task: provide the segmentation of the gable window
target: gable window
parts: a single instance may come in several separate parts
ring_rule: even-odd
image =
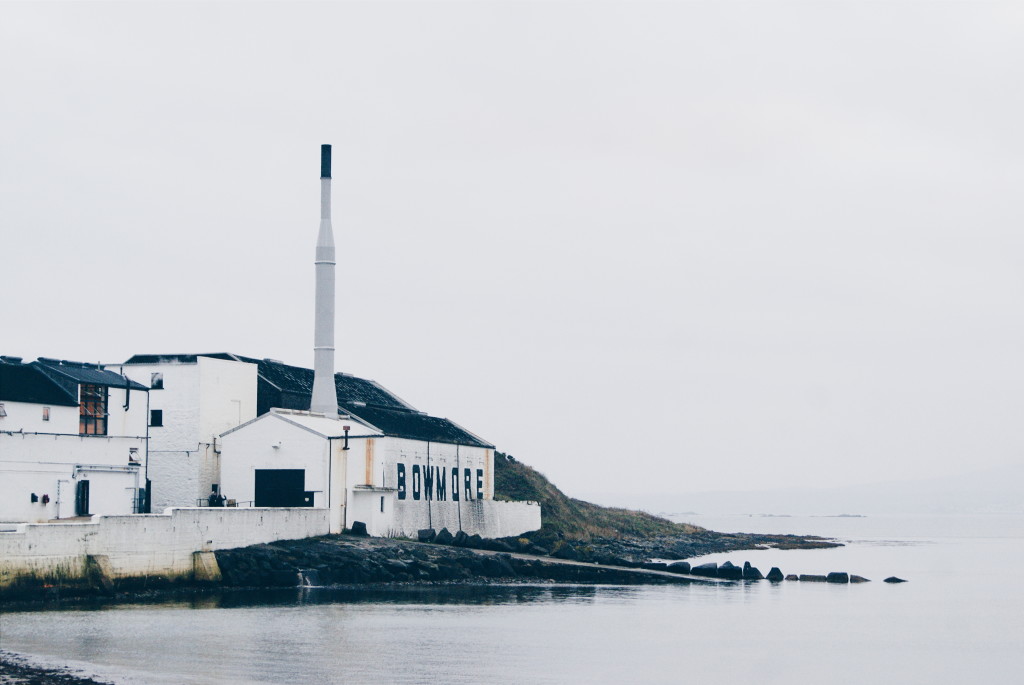
[[[163,414],[162,410],[155,409],[150,411],[150,427],[159,427],[163,426]]]
[[[107,387],[82,383],[80,387],[80,435],[107,435]]]
[[[155,372],[151,374],[151,389],[163,389],[164,385],[163,374],[160,372]]]
[[[42,420],[47,423],[50,419],[50,407],[44,406],[42,409]]]

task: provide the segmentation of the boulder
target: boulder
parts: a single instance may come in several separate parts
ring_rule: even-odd
[[[455,546],[462,547],[466,546],[469,539],[469,535],[464,531],[460,529],[455,535],[453,540],[451,544]]]
[[[764,577],[758,568],[751,566],[749,562],[745,562],[743,567],[742,574],[744,580],[762,580]]]
[[[672,573],[683,574],[687,574],[691,573],[691,566],[689,562],[685,561],[677,561],[667,565],[666,570]]]
[[[858,575],[851,575],[849,581],[851,583],[859,583],[870,582],[870,580]]]
[[[800,574],[799,579],[802,582],[827,582],[827,576],[823,575]]]
[[[469,537],[467,541],[466,546],[474,549],[480,549],[484,548],[484,543],[482,537],[478,534],[474,534]]]
[[[799,581],[800,579],[798,575],[794,574],[789,574],[785,576],[785,580],[788,581]]]
[[[649,570],[662,571],[666,571],[668,568],[668,564],[661,562],[645,562],[640,565],[641,568]]]
[[[714,562],[709,562],[691,568],[690,573],[694,575],[706,577],[718,577],[718,565]]]
[[[359,521],[353,521],[350,531],[351,535],[367,536],[368,534],[365,522]]]
[[[731,562],[727,561],[718,567],[718,577],[721,578],[735,580],[739,580],[743,578],[743,568],[733,565]]]
[[[830,572],[826,578],[826,582],[840,584],[848,584],[850,580],[849,578],[849,574],[845,572]]]
[[[884,582],[889,583],[900,583],[907,582],[906,580],[893,576],[884,579]]]
[[[767,579],[772,582],[779,582],[784,580],[784,575],[778,567],[772,567],[772,568],[767,575]]]
[[[436,531],[432,528],[418,530],[418,538],[419,542],[431,542],[435,539],[436,535]]]
[[[454,537],[447,528],[443,528],[435,535],[434,542],[438,544],[448,545],[451,544],[454,539]]]

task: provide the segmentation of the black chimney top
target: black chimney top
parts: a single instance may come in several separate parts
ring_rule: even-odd
[[[327,144],[323,144],[321,147],[321,178],[331,178],[331,145]]]

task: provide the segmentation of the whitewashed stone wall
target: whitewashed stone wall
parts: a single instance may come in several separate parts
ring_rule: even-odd
[[[539,529],[541,525],[541,506],[534,502],[510,502],[494,500],[478,500],[454,502],[430,502],[429,506],[420,506],[418,502],[396,501],[391,521],[392,529],[387,531],[370,532],[377,535],[415,537],[418,530],[428,528],[438,530],[445,528],[454,533],[460,530],[486,538],[508,537]]]
[[[106,555],[114,578],[147,575],[186,575],[192,573],[194,552],[241,547],[285,539],[298,539],[328,534],[328,510],[319,508],[257,509],[208,508],[204,509],[173,509],[161,514],[98,517],[89,523],[39,524],[21,524],[12,532],[0,532],[0,588],[8,585],[20,576],[58,573],[69,578],[81,577],[86,573],[87,555]]]

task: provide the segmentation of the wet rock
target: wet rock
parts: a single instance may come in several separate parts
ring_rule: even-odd
[[[733,580],[739,580],[743,578],[743,568],[733,565],[731,562],[727,561],[718,567],[718,577],[721,578]]]
[[[827,582],[827,576],[823,575],[800,574],[799,579],[802,582]]]
[[[778,567],[772,567],[767,575],[767,579],[772,582],[779,582],[784,580],[784,575]]]
[[[666,570],[672,573],[683,574],[689,574],[691,571],[691,566],[689,562],[685,561],[677,561],[679,562],[674,562],[668,565]]]
[[[705,577],[718,577],[718,565],[714,562],[708,562],[691,568],[690,574]]]
[[[789,574],[785,576],[785,580],[788,581],[799,581],[800,579],[798,575],[794,574]]]
[[[418,538],[419,542],[431,542],[435,539],[436,535],[436,531],[432,528],[425,529],[420,529],[418,532]]]
[[[368,534],[365,522],[359,521],[353,521],[350,531],[351,535],[367,536]]]
[[[830,572],[826,578],[826,582],[838,584],[848,584],[850,579],[849,578],[849,574],[845,572]]]
[[[454,539],[454,537],[447,528],[442,528],[435,537],[434,542],[438,544],[450,545]]]
[[[455,546],[462,547],[467,546],[467,542],[470,536],[464,531],[460,529],[455,535],[453,540],[451,544]]]
[[[861,576],[857,575],[851,575],[849,581],[851,583],[859,583],[870,582],[870,580]]]
[[[907,582],[906,580],[899,578],[895,576],[891,576],[883,580],[887,583],[900,583]]]
[[[744,566],[742,571],[743,579],[746,580],[762,580],[764,577],[758,568],[754,567],[748,562],[744,562]]]
[[[479,549],[484,548],[483,539],[478,533],[473,535],[469,536],[466,542],[466,546],[473,549]]]

